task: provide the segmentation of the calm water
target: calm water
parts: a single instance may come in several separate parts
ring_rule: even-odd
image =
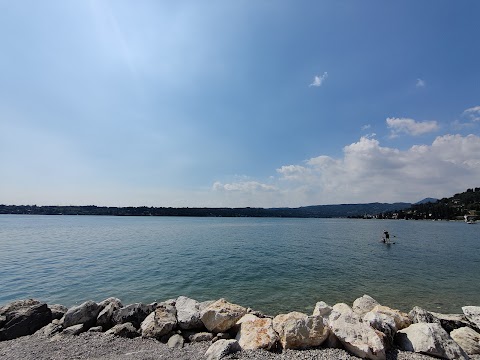
[[[0,305],[13,300],[33,297],[49,303],[59,303],[69,306],[91,299],[99,302],[109,296],[119,297],[124,303],[160,301],[183,295],[200,300],[226,298],[230,301],[272,314],[289,311],[311,311],[317,301],[322,300],[332,305],[338,302],[350,302],[364,294],[369,294],[385,305],[409,311],[415,304],[438,312],[460,312],[463,305],[480,305],[480,224],[470,225],[459,222],[445,222],[331,219],[184,218],[152,217],[36,216],[0,215]],[[389,230],[395,245],[387,246],[379,242],[384,229]]]

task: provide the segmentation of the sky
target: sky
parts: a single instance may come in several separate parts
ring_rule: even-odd
[[[161,206],[184,207],[290,207],[327,204],[385,202],[415,202],[427,197],[444,198],[480,185],[480,57],[478,17],[480,2],[476,0],[333,1],[293,0],[236,1],[90,0],[0,0],[0,204],[31,205]]]

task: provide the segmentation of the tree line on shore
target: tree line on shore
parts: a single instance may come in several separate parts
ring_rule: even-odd
[[[353,218],[407,219],[422,219],[451,220],[460,218],[467,214],[480,215],[480,188],[476,187],[440,200],[430,199],[413,204],[401,202],[392,204],[385,203],[348,204],[307,206],[295,208],[258,208],[254,207],[232,208],[168,207],[110,207],[90,205],[86,206],[48,206],[26,205],[0,205],[0,214],[59,215],[93,215],[116,216],[179,216],[202,217],[262,217],[307,218],[338,218],[342,217]]]

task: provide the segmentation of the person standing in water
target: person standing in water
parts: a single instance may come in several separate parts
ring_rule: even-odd
[[[390,236],[388,231],[384,230],[384,236],[383,241],[384,243],[388,243],[390,242],[389,238],[390,240]]]

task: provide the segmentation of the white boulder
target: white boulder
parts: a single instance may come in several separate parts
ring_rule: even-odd
[[[365,294],[361,297],[356,299],[353,303],[353,307],[352,308],[354,312],[360,316],[364,315],[373,309],[375,306],[380,305],[375,299],[370,296]]]
[[[200,303],[197,301],[184,296],[181,296],[176,299],[175,305],[177,312],[177,317],[178,325],[181,329],[185,330],[192,329],[198,329],[204,327],[200,317]]]
[[[214,332],[214,333],[225,332],[232,328],[241,317],[247,313],[247,309],[241,306],[227,302],[225,299],[219,299],[205,308],[201,312],[201,321],[208,330]]]
[[[440,324],[434,323],[415,323],[404,329],[398,331],[395,340],[400,349],[405,351],[409,351],[426,354],[432,356],[447,359],[468,359],[467,355],[462,349],[448,334],[441,326]]]
[[[462,310],[468,320],[469,321],[478,329],[480,329],[480,306],[464,306],[466,307],[462,307]]]
[[[386,360],[386,353],[384,339],[384,335],[373,328],[366,323],[361,322],[359,316],[352,311],[346,304],[338,304],[333,307],[333,311],[329,318],[329,325],[333,333],[347,350],[359,357],[377,360]]]
[[[329,330],[324,324],[322,316],[311,316],[298,312],[292,312],[290,313],[277,315],[273,320],[273,329],[278,333],[283,349],[300,349],[319,346],[328,338]]]
[[[458,329],[454,329],[450,334],[451,338],[468,354],[471,355],[480,354],[480,334],[474,330],[468,327],[463,327]]]
[[[240,327],[238,332],[236,338],[241,348],[245,350],[262,349],[270,350],[279,339],[278,334],[274,331],[272,318],[260,318],[251,314],[247,314],[240,319],[237,323]]]

